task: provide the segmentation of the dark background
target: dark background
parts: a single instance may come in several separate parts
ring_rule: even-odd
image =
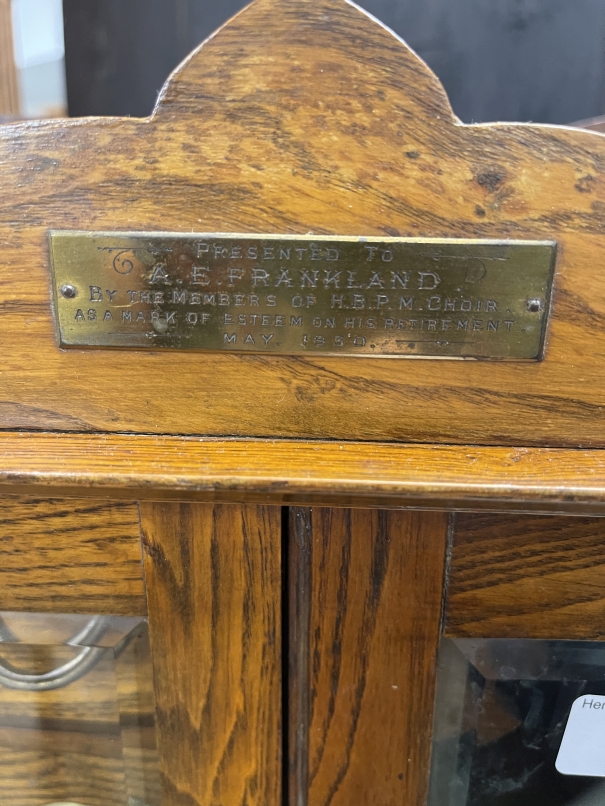
[[[359,4],[403,37],[430,65],[444,84],[457,115],[466,123],[501,120],[568,123],[605,113],[605,0],[364,0]],[[63,0],[64,9],[68,100],[70,115],[120,115],[145,116],[150,114],[159,91],[172,69],[196,46],[247,3],[240,0]]]

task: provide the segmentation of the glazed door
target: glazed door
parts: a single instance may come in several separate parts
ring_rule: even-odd
[[[314,508],[291,510],[289,547],[290,699],[289,709],[290,803],[317,806],[354,803],[417,806],[597,806],[605,801],[605,763],[601,755],[605,734],[601,709],[605,709],[605,563],[603,557],[605,526],[603,519],[479,513],[450,515],[428,512]]]
[[[281,509],[276,507],[109,503],[83,499],[36,500],[0,498],[0,805],[7,806],[193,806],[199,804],[280,804],[282,785],[281,566]]]
[[[4,498],[0,514],[0,805],[31,806],[65,803],[92,806],[221,806],[252,804],[413,803],[425,803],[447,530],[446,514],[397,511],[164,503],[97,503],[93,501]]]
[[[522,515],[462,514],[455,516],[440,655],[433,740],[429,806],[597,806],[605,801],[603,753],[604,727],[601,709],[605,707],[605,646],[603,642],[605,605],[605,563],[603,557],[605,526],[603,519]]]

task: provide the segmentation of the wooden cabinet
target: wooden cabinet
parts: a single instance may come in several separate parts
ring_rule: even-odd
[[[40,806],[59,801],[132,806],[343,806],[354,803],[382,806],[519,806],[534,798],[532,769],[544,769],[543,806],[581,802],[594,782],[558,781],[554,761],[572,690],[599,696],[605,584],[602,545],[605,506],[605,326],[605,288],[598,263],[605,237],[605,140],[596,133],[526,125],[464,126],[454,118],[440,83],[405,44],[345,0],[256,0],[172,74],[150,119],[86,119],[0,126],[0,302],[3,344],[0,361],[0,615],[0,804]],[[377,358],[349,354],[248,352],[163,349],[161,339],[123,349],[58,347],[55,310],[63,298],[82,300],[82,320],[91,321],[101,294],[112,319],[115,290],[97,285],[51,289],[49,230],[122,233],[166,234],[261,233],[420,239],[438,261],[434,239],[555,242],[557,255],[550,301],[518,299],[547,323],[541,361]],[[548,732],[541,704],[574,681],[550,712],[560,731]],[[95,678],[68,679],[95,659]],[[525,768],[526,736],[540,745]],[[26,674],[44,687],[10,687]],[[493,792],[476,784],[492,774]],[[476,303],[471,331],[482,327]],[[544,681],[530,666],[542,659]]]

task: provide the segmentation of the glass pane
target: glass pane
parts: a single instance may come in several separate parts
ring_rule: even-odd
[[[429,806],[602,806],[605,802],[605,781],[599,778],[560,774],[554,767],[573,702],[584,695],[605,695],[605,644],[589,642],[485,639],[445,639],[440,647]]]
[[[160,806],[154,718],[154,705],[147,622],[139,618],[11,613],[0,613],[0,803],[12,806],[67,806]]]

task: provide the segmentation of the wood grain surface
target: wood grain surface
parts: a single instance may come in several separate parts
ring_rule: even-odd
[[[605,137],[578,129],[519,125],[462,125],[454,117],[442,87],[426,66],[395,36],[346,0],[256,0],[173,73],[151,119],[89,119],[16,124],[0,128],[0,304],[5,349],[0,352],[0,424],[1,428],[355,439],[551,446],[605,446],[605,376],[600,367],[605,345],[605,284],[595,267],[605,244]],[[56,347],[50,298],[47,229],[215,231],[452,237],[554,239],[560,247],[544,362],[523,364],[422,360],[379,360],[121,351],[62,351]]]
[[[279,508],[146,503],[141,508],[145,548],[150,631],[155,680],[159,754],[163,794],[162,806],[279,806],[281,786],[281,669],[280,568],[281,524]]]
[[[605,633],[605,522],[601,519],[553,517],[521,515],[461,514],[456,516],[446,607],[445,634],[450,637],[525,638],[587,640],[603,640]]]
[[[17,70],[14,58],[12,23],[11,14],[11,0],[0,0],[0,116],[17,116],[20,110],[19,95],[17,79]]]
[[[225,440],[123,435],[0,434],[0,492],[17,492],[30,495],[85,496],[108,498],[273,503],[311,503],[344,506],[410,507],[472,510],[481,509],[583,514],[605,514],[605,451],[594,450],[543,449],[405,445],[377,443],[351,443]]]
[[[299,653],[308,658],[308,669],[293,669],[302,679],[292,681],[293,691],[309,687],[308,704],[299,698],[292,701],[290,719],[298,727],[297,745],[291,749],[291,803],[300,806],[348,806],[353,803],[389,806],[424,804],[429,761],[437,643],[439,638],[443,575],[446,551],[447,517],[444,513],[395,512],[315,508],[311,511],[292,510],[291,541],[298,542],[297,561],[308,566],[295,575],[307,579],[308,609],[298,608],[293,615],[302,620],[291,624],[290,658]]]
[[[105,503],[92,500],[23,499],[18,497],[0,497],[0,610],[18,611],[131,615],[145,615],[146,609],[138,510],[136,503],[128,502]]]

